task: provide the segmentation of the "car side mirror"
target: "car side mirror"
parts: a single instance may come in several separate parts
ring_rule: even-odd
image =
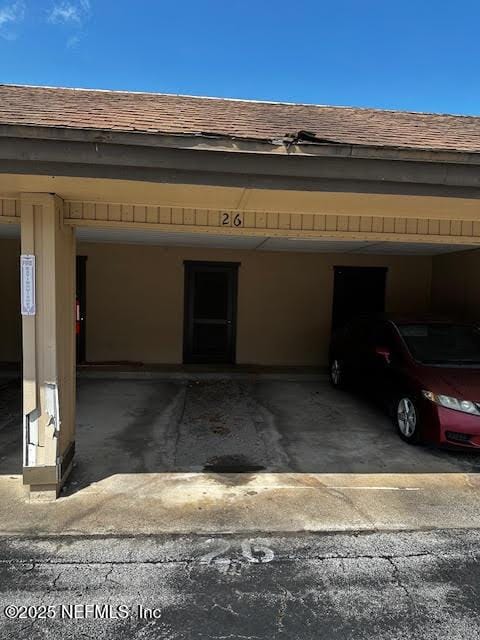
[[[375,347],[375,352],[379,357],[383,358],[387,365],[391,363],[391,354],[390,350],[386,347],[378,346]]]

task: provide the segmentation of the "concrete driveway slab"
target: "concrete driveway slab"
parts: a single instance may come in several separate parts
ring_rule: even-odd
[[[242,474],[159,473],[155,474],[125,474],[115,475],[51,503],[32,504],[24,501],[19,476],[0,476],[0,511],[1,533],[21,535],[62,534],[110,534],[198,533],[335,531],[406,530],[444,528],[480,528],[480,492],[474,480],[468,474],[376,475],[349,476],[323,474]]]
[[[377,408],[361,398],[337,392],[321,381],[249,380],[214,380],[191,382],[183,380],[79,379],[76,465],[61,498],[52,504],[25,503],[20,479],[21,423],[9,407],[0,423],[0,533],[17,535],[138,533],[330,531],[480,527],[479,460],[476,456],[409,446],[397,438],[388,419]]]

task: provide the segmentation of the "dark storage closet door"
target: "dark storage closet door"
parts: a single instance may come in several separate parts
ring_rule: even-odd
[[[235,363],[237,281],[238,263],[191,262],[185,262],[185,315],[184,338],[184,363]]]
[[[332,316],[332,329],[338,329],[354,317],[363,314],[385,312],[385,290],[387,269],[382,267],[339,267],[334,267],[334,286]]]

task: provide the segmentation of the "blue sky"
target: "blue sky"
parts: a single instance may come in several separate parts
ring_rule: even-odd
[[[480,114],[480,2],[476,0],[289,0],[155,0],[0,0],[0,81],[10,83],[138,90],[271,100],[374,107],[423,111]]]

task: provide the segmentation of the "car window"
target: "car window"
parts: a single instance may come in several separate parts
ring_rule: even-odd
[[[480,332],[477,327],[466,325],[461,325],[449,323],[407,324],[399,325],[399,330],[409,350],[415,359],[426,364],[453,364],[457,365],[480,364]]]

